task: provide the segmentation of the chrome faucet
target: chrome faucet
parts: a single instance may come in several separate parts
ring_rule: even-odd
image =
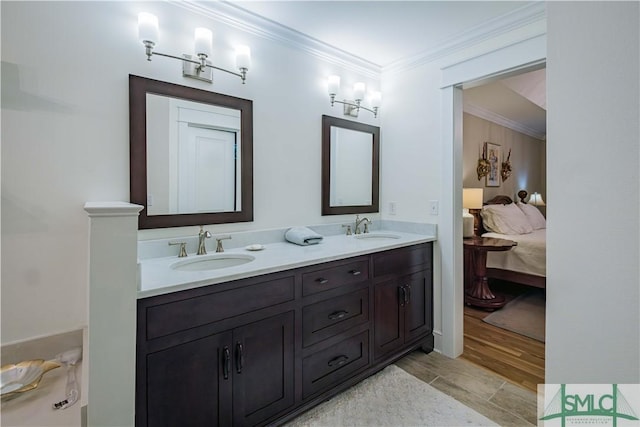
[[[359,215],[356,216],[356,217],[354,230],[355,234],[360,234],[362,233],[360,229],[360,224],[366,221],[364,225],[364,233],[368,233],[368,224],[372,223],[371,222],[368,218],[365,217],[361,219],[360,220]]]
[[[211,238],[211,234],[209,231],[205,231],[203,230],[203,226],[200,226],[200,230],[198,234],[199,241],[198,246],[197,255],[204,255],[208,252],[206,252],[205,242],[205,238]]]

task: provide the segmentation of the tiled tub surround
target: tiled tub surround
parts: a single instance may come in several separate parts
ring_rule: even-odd
[[[215,254],[216,237],[231,235],[231,240],[224,240],[224,255],[249,255],[256,258],[252,261],[241,265],[206,271],[181,271],[172,269],[171,265],[178,261],[196,260],[203,255],[195,255],[199,237],[193,236],[142,241],[138,242],[139,273],[138,298],[142,298],[244,278],[382,251],[436,240],[436,225],[391,221],[378,221],[373,223],[369,235],[382,234],[392,234],[398,238],[378,239],[358,238],[358,234],[347,236],[341,223],[328,225],[310,226],[312,230],[324,236],[322,242],[316,245],[300,246],[287,242],[284,238],[284,234],[288,228],[270,230],[217,234],[213,232],[213,237],[205,240],[208,254]],[[178,246],[169,246],[168,242],[187,242],[187,258],[177,258]],[[263,244],[265,249],[258,251],[249,251],[245,247],[252,244]]]

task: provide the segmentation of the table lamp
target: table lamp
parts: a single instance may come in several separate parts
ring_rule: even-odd
[[[471,237],[475,235],[477,231],[479,223],[478,216],[483,204],[483,188],[463,188],[463,238]]]

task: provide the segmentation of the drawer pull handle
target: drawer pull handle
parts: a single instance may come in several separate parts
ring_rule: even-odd
[[[344,318],[348,313],[347,311],[341,310],[332,313],[328,315],[328,319],[332,320],[336,320]]]
[[[328,363],[328,367],[338,366],[342,365],[348,361],[349,357],[345,355],[341,355],[331,359]]]
[[[361,274],[361,271],[357,270],[350,270],[352,271],[348,272],[354,276],[357,276]]]
[[[321,284],[325,284],[329,282],[329,280],[324,278],[319,278],[315,280]]]
[[[406,284],[407,298],[406,304],[408,305],[411,301],[411,285],[408,284],[407,286]]]
[[[237,341],[236,348],[237,348],[236,355],[236,369],[238,374],[242,373],[243,366],[244,360],[243,347],[242,343],[238,342]]]
[[[223,352],[223,377],[225,380],[229,378],[229,373],[230,369],[231,359],[229,347],[225,346]]]

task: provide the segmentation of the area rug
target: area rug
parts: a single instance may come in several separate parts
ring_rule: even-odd
[[[534,339],[545,343],[545,291],[542,289],[536,289],[519,296],[505,305],[502,309],[496,311],[484,318],[483,321],[490,324]]]
[[[477,412],[434,388],[394,365],[390,365],[375,375],[366,379],[353,387],[303,414],[286,425],[288,427],[307,427],[386,426],[495,426],[496,424]]]

